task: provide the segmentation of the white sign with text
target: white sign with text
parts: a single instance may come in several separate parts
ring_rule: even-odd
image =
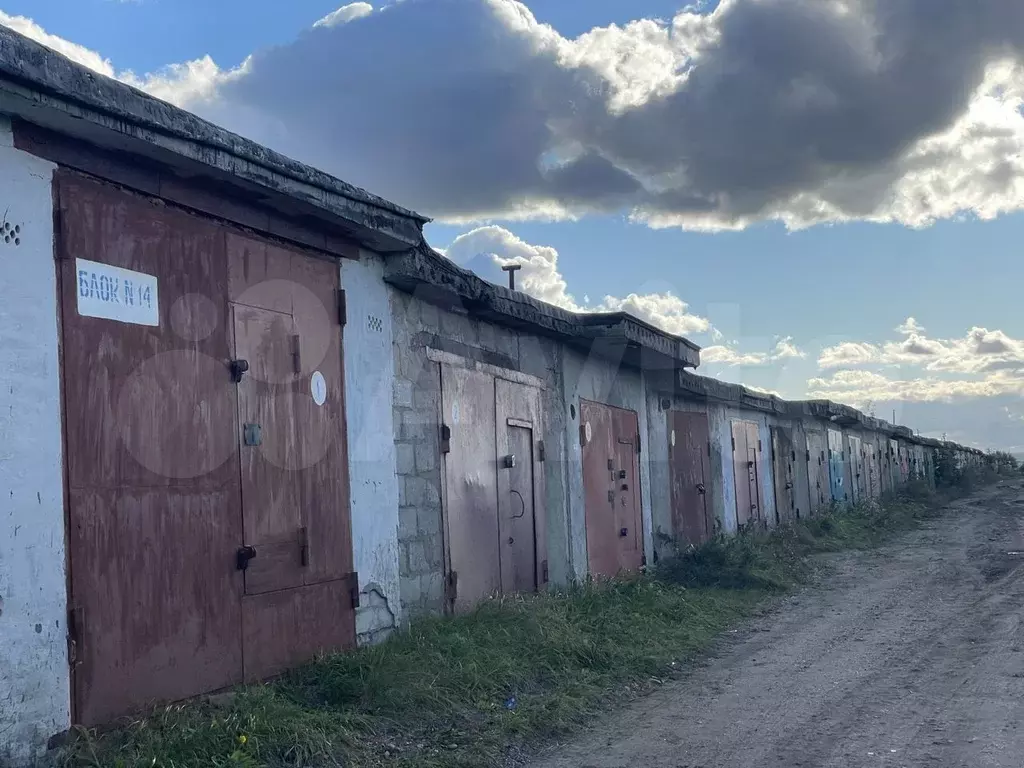
[[[77,289],[77,304],[79,315],[108,319],[126,323],[149,326],[159,326],[158,281],[154,276],[83,259],[76,259]]]

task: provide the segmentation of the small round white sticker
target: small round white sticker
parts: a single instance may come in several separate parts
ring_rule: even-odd
[[[676,435],[675,430],[672,430],[670,434],[670,443],[672,447],[675,447],[676,443]]]
[[[589,421],[585,423],[585,437],[588,444],[592,438],[592,429],[591,424]]]
[[[322,406],[325,402],[327,398],[327,387],[325,379],[321,372],[316,371],[312,374],[311,381],[311,392],[313,399],[317,406]]]

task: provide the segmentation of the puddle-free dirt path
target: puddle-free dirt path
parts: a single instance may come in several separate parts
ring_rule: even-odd
[[[531,762],[532,768],[890,768],[1022,768],[1024,756],[1024,485],[1013,481],[956,503],[954,511],[877,550],[833,557],[835,571],[822,586],[787,599],[781,608],[738,633],[714,658],[685,678],[604,718],[591,729]]]

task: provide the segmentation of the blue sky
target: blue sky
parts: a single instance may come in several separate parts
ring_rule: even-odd
[[[528,0],[526,16],[512,0],[409,0],[388,10],[357,3],[328,23],[312,26],[338,9],[339,0],[303,0],[292,3],[180,0],[0,0],[6,23],[39,38],[46,34],[96,53],[109,71],[238,131],[436,217],[427,230],[429,242],[493,278],[502,259],[525,259],[528,289],[547,299],[598,309],[624,306],[714,349],[701,372],[794,396],[827,396],[892,416],[926,432],[1024,453],[1024,312],[1020,310],[1024,232],[1024,76],[1024,14],[1013,0],[995,0],[969,25],[954,14],[930,13],[920,0],[894,0],[884,17],[869,0],[847,0],[852,12],[831,16],[812,0],[733,0],[686,10],[681,0]],[[208,57],[205,67],[165,69]],[[930,57],[935,46],[944,49],[941,67]],[[652,300],[670,293],[676,304]]]

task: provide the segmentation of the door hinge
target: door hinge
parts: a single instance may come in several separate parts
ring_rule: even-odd
[[[443,424],[440,427],[440,452],[443,454],[449,454],[451,449],[450,445],[452,432],[450,426]]]
[[[709,458],[711,455],[711,444],[709,440],[706,445],[707,449],[707,454]]]
[[[641,454],[642,450],[640,434],[638,433],[636,436],[636,452],[638,455]]]
[[[343,327],[347,325],[347,299],[345,289],[338,288],[337,291],[337,301],[338,323]]]
[[[538,460],[540,462],[544,462],[546,457],[545,452],[545,445],[544,440],[539,440],[537,444]]]
[[[759,452],[763,452],[762,440],[758,440],[758,450]]]
[[[349,590],[350,608],[355,609],[360,608],[360,596],[358,572],[352,572],[347,575]]]
[[[445,586],[446,600],[453,603],[458,599],[458,573],[455,571],[450,571],[447,577]]]
[[[731,440],[732,451],[735,452],[736,450],[736,442],[735,437],[732,437]]]
[[[79,666],[82,662],[83,658],[84,614],[84,608],[73,606],[67,610],[67,628],[68,662],[71,667]]]
[[[549,581],[549,574],[548,561],[544,560],[541,564],[541,580],[542,584],[547,584]]]

